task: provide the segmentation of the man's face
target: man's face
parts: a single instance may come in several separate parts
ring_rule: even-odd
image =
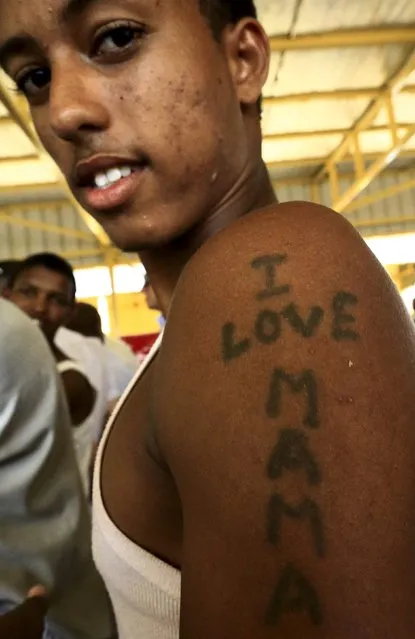
[[[68,320],[73,309],[74,300],[72,286],[68,279],[63,275],[40,266],[36,266],[22,272],[17,278],[12,288],[7,291],[7,297],[32,319],[37,320],[49,336],[54,335],[60,326],[64,325]]]
[[[249,162],[249,151],[243,117],[232,76],[232,67],[222,46],[215,41],[199,9],[197,0],[33,0],[29,2],[0,0],[0,46],[9,43],[1,58],[5,69],[27,96],[36,128],[41,140],[62,171],[78,201],[104,228],[114,242],[126,251],[161,246],[181,236],[215,210]]]

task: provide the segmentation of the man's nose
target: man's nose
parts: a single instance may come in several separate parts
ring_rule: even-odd
[[[109,113],[106,105],[99,90],[94,90],[99,79],[98,72],[93,73],[82,64],[72,65],[65,65],[61,64],[59,68],[53,68],[51,81],[49,102],[51,127],[58,137],[66,141],[73,142],[86,132],[102,131],[109,125]]]
[[[38,294],[35,299],[32,306],[31,311],[31,316],[36,319],[41,320],[46,318],[47,312],[48,304],[46,296],[41,294]]]

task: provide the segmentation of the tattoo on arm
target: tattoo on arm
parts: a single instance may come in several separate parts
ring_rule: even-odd
[[[305,393],[307,408],[303,423],[311,428],[319,428],[320,422],[318,409],[317,386],[316,379],[313,371],[307,370],[297,376],[291,374],[282,369],[277,368],[273,372],[271,379],[268,398],[266,408],[267,416],[274,419],[280,416],[282,412],[282,390],[283,384],[289,387],[292,393]]]
[[[307,578],[292,564],[288,564],[283,570],[280,576],[269,605],[266,617],[267,625],[273,626],[277,626],[283,616],[289,613],[307,613],[312,623],[317,626],[323,625],[323,614],[320,602],[316,591]]]
[[[297,506],[287,504],[281,495],[276,494],[271,497],[268,506],[267,519],[268,527],[267,536],[269,543],[278,547],[280,543],[283,516],[302,522],[308,520],[310,521],[311,529],[316,553],[319,557],[324,558],[326,547],[321,513],[319,507],[313,499],[306,498]]]
[[[281,318],[279,313],[269,310],[263,310],[259,314],[255,324],[255,335],[258,341],[263,344],[273,344],[281,337]]]
[[[275,254],[273,255],[267,255],[256,258],[251,263],[252,268],[255,270],[263,270],[265,275],[265,287],[257,294],[256,298],[259,302],[267,299],[289,293],[292,288],[288,285],[277,285],[277,267],[285,263],[287,259],[286,255]]]
[[[296,305],[295,304],[291,304],[282,311],[282,315],[288,322],[294,330],[305,338],[309,338],[312,337],[323,320],[324,316],[324,310],[320,307],[312,307],[307,318],[303,319],[300,315]]]
[[[222,356],[224,361],[228,362],[234,359],[238,358],[249,350],[251,346],[251,341],[247,338],[237,341],[236,335],[237,329],[236,325],[233,323],[226,323],[222,330]]]
[[[338,292],[333,300],[333,315],[332,336],[336,341],[349,340],[355,341],[359,339],[358,333],[349,326],[353,325],[356,321],[355,317],[346,311],[346,306],[357,306],[358,300],[356,296],[347,292]]]
[[[273,480],[280,479],[284,471],[296,471],[303,470],[306,472],[308,483],[312,486],[318,485],[321,481],[321,474],[318,465],[311,452],[306,434],[299,430],[291,429],[282,429],[279,433],[279,439],[273,451],[268,464],[267,472],[269,478]]]
[[[352,292],[340,291],[333,296],[331,308],[325,310],[319,306],[312,306],[302,315],[296,302],[280,298],[292,294],[292,286],[280,276],[288,260],[286,254],[273,254],[256,257],[251,263],[251,268],[262,276],[262,286],[254,297],[258,303],[267,302],[271,308],[260,308],[249,336],[241,336],[235,323],[227,323],[222,329],[222,360],[228,363],[248,353],[256,344],[269,347],[281,340],[284,325],[288,325],[296,334],[305,339],[313,339],[325,321],[330,331],[330,338],[337,342],[359,340],[354,312],[359,300]],[[310,489],[315,491],[322,482],[322,475],[319,464],[313,454],[309,438],[302,427],[307,427],[310,434],[321,426],[318,391],[318,377],[313,370],[289,371],[277,366],[272,371],[266,399],[265,415],[277,425],[278,439],[267,463],[267,478],[273,482],[280,482],[286,473],[304,472]],[[327,550],[323,513],[316,500],[307,495],[300,497],[298,503],[289,503],[282,493],[280,483],[278,488],[273,487],[266,509],[266,538],[268,543],[277,548],[282,544],[284,518],[310,528],[313,554],[319,562],[326,556]],[[295,614],[306,614],[313,625],[320,626],[324,621],[323,610],[317,590],[306,575],[292,561],[282,567],[266,613],[266,624],[276,627],[284,616]],[[286,390],[292,395],[303,395],[305,402],[305,411],[299,424],[288,427],[283,423]],[[272,308],[280,301],[280,308]]]

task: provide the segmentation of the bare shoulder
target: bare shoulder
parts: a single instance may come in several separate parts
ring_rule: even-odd
[[[172,308],[171,318],[176,340],[181,341],[174,328],[187,321],[192,324],[192,331],[183,331],[182,338],[186,342],[193,334],[197,340],[198,327],[207,324],[213,326],[217,318],[220,322],[228,313],[229,321],[224,328],[225,334],[231,333],[232,314],[249,329],[250,342],[267,339],[272,344],[272,325],[280,340],[290,343],[295,336],[307,339],[324,335],[340,337],[341,327],[334,324],[342,324],[350,338],[334,341],[352,343],[353,323],[365,321],[374,338],[386,337],[393,326],[400,327],[395,339],[413,342],[413,329],[396,289],[385,271],[355,229],[340,215],[325,207],[304,202],[292,202],[271,207],[245,217],[206,243],[190,262],[179,283]],[[266,330],[271,334],[267,337],[261,334]],[[278,313],[279,319],[275,318],[271,313]],[[289,327],[294,334],[290,337]]]
[[[352,277],[364,275],[368,268],[372,272],[363,278],[362,285],[376,272],[381,279],[385,279],[383,271],[359,234],[343,216],[323,206],[305,202],[292,202],[273,206],[246,216],[235,223],[206,243],[189,264],[181,281],[190,286],[193,278],[197,289],[201,277],[207,279],[221,273],[220,281],[215,281],[216,287],[226,287],[228,282],[234,282],[234,272],[232,267],[236,264],[260,271],[259,262],[251,263],[257,258],[267,255],[279,255],[280,264],[275,264],[275,270],[289,270],[292,276],[302,279],[303,270],[313,269],[306,278],[310,284],[310,276],[321,279],[321,283],[335,281],[338,274],[345,275],[344,270],[346,265]],[[200,294],[205,295],[207,291],[201,289]]]
[[[407,639],[415,633],[411,602],[415,596],[413,545],[415,514],[413,507],[415,445],[413,388],[415,376],[415,345],[413,328],[392,282],[353,228],[343,218],[321,206],[292,202],[249,215],[209,241],[190,262],[177,288],[158,362],[154,400],[161,448],[181,496],[186,534],[183,623],[183,637],[268,637],[274,627],[282,638],[335,636],[339,639],[397,636]],[[215,592],[227,592],[227,600],[216,597]]]

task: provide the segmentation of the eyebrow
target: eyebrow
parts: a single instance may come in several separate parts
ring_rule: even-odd
[[[61,9],[59,13],[58,22],[61,24],[65,24],[77,17],[81,16],[91,5],[101,0],[68,0]]]
[[[37,45],[33,37],[25,33],[21,33],[5,41],[5,43],[0,46],[0,67],[6,70],[7,62],[14,56],[20,55]]]
[[[34,47],[40,48],[35,38],[28,33],[22,32],[5,41],[0,47],[0,67],[7,71],[7,64],[12,57],[23,54]],[[61,9],[58,15],[58,24],[66,24],[75,18],[81,16],[91,5],[103,0],[68,0]]]

